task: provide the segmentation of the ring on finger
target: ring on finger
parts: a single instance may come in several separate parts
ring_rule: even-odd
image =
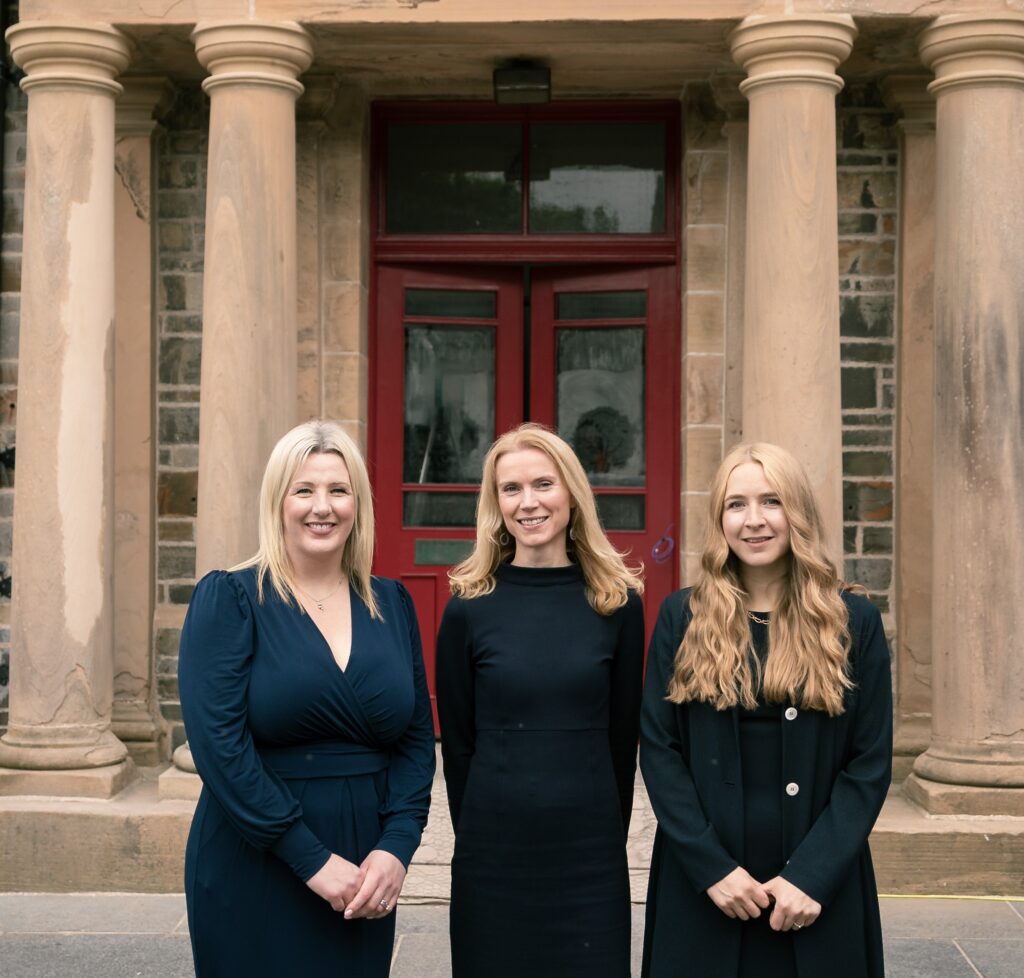
[[[794,923],[793,926],[793,930],[800,930],[802,927],[802,925],[798,923]]]

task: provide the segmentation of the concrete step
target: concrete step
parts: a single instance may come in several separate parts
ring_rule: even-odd
[[[184,848],[195,802],[159,796],[158,777],[166,768],[141,768],[139,778],[110,800],[32,796],[0,796],[0,892],[181,892]],[[1011,817],[931,816],[893,789],[870,839],[881,893],[1022,896],[1024,881],[1024,819]],[[402,898],[405,903],[435,903],[448,901],[453,833],[440,774],[435,781],[430,823],[409,874]],[[638,782],[627,849],[633,902],[644,902],[655,821],[642,783]]]

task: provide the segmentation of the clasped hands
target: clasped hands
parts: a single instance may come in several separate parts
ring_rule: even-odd
[[[343,912],[346,919],[380,919],[394,909],[407,872],[400,860],[390,853],[382,850],[372,850],[358,866],[333,853],[325,865],[306,882],[307,886],[330,904],[335,911]]]
[[[821,912],[821,905],[793,884],[778,875],[764,884],[757,882],[743,867],[738,867],[706,891],[717,907],[729,917],[744,920],[756,918],[774,902],[769,923],[772,929],[778,931],[787,931],[809,925],[815,921]]]

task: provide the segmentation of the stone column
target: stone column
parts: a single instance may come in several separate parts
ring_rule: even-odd
[[[1024,573],[1024,281],[1021,264],[1024,253],[1024,138],[1024,16],[943,16],[920,35],[920,55],[937,76],[928,89],[936,96],[935,425],[934,461],[933,694],[932,733],[928,750],[917,759],[906,791],[932,812],[1024,815],[1024,603],[1019,592]]]
[[[131,769],[124,746],[110,730],[113,684],[112,623],[113,490],[114,228],[114,100],[122,88],[114,79],[129,63],[129,44],[120,32],[103,24],[27,22],[12,27],[7,34],[15,61],[28,73],[22,84],[28,98],[19,378],[19,443],[13,543],[13,585],[10,724],[0,744],[0,793],[111,795],[127,780]]]
[[[169,105],[171,90],[166,79],[137,77],[124,80],[124,91],[116,103],[115,200],[116,323],[114,357],[114,505],[115,517],[113,598],[114,672],[113,731],[126,745],[134,761],[151,766],[163,759],[160,742],[166,727],[160,717],[153,674],[152,628],[154,607],[155,396],[154,392],[153,153],[154,114],[160,104]]]
[[[886,83],[888,101],[901,111],[900,134],[899,237],[897,299],[897,370],[895,516],[895,606],[897,629],[895,646],[896,706],[894,749],[894,780],[905,779],[916,756],[927,748],[931,730],[932,584],[932,561],[934,369],[934,302],[935,100],[927,90],[927,76],[891,76]]]
[[[192,35],[200,63],[211,72],[202,86],[211,99],[205,242],[198,499],[197,504],[197,577],[212,569],[231,567],[257,550],[258,494],[263,470],[273,445],[297,420],[296,99],[304,90],[296,77],[312,63],[312,45],[306,32],[296,24],[248,22],[198,24]],[[187,742],[174,751],[174,768],[160,777],[161,798],[191,797],[198,789],[194,763]]]
[[[743,438],[776,442],[793,451],[807,469],[822,510],[830,550],[842,568],[842,476],[835,95],[843,85],[834,69],[849,55],[856,32],[853,20],[847,16],[758,16],[747,17],[729,36],[733,58],[749,75],[740,87],[749,100],[749,148],[744,327]]]
[[[304,89],[296,77],[312,63],[312,45],[305,31],[296,24],[248,22],[199,24],[193,33],[197,56],[210,75],[202,86],[211,99],[205,242],[197,539],[197,575],[235,564],[254,553],[257,545],[257,498],[263,469],[275,441],[296,422],[296,175],[295,100]]]

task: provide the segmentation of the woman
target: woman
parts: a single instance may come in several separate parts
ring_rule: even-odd
[[[188,917],[197,977],[385,978],[389,972],[397,902],[408,865],[426,822],[434,764],[433,729],[416,617],[408,594],[398,582],[371,578],[373,507],[365,464],[353,441],[335,424],[319,421],[299,425],[277,442],[265,469],[259,503],[259,551],[235,570],[210,572],[196,586],[182,633],[179,663],[181,702],[193,756],[204,783],[187,844],[185,874]]]
[[[892,730],[889,655],[878,610],[845,588],[826,552],[821,521],[807,477],[794,457],[777,446],[760,443],[735,447],[723,461],[710,487],[710,514],[697,584],[665,600],[652,638],[641,722],[641,767],[658,822],[649,887],[643,968],[645,978],[819,978],[873,978],[884,974],[878,904],[867,840],[890,783]]]
[[[630,905],[625,843],[633,796],[644,636],[640,580],[611,546],[600,527],[595,500],[580,463],[566,442],[541,426],[528,424],[499,437],[484,459],[474,552],[450,573],[452,594],[439,631],[437,654],[437,696],[448,797],[455,833],[450,924],[454,978],[573,978],[629,978]]]

